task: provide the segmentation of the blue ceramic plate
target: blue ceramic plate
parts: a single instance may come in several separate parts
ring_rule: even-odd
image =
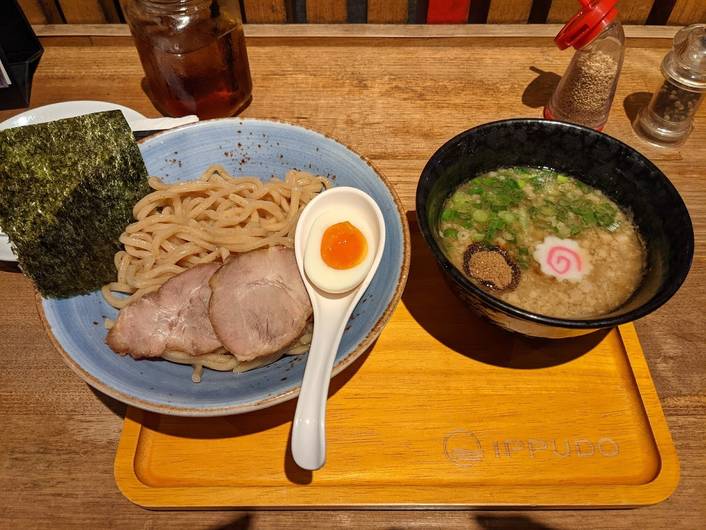
[[[409,266],[409,235],[401,203],[389,184],[366,160],[337,141],[301,127],[284,123],[250,119],[226,119],[201,122],[164,132],[146,139],[140,146],[149,174],[161,176],[169,183],[197,179],[210,164],[221,163],[234,175],[255,175],[262,178],[281,177],[292,167],[331,177],[335,184],[356,187],[371,195],[381,208],[386,223],[387,237],[381,264],[370,286],[355,310],[337,353],[333,374],[340,372],[368,348],[381,331],[399,300],[406,280]],[[200,384],[191,383],[191,367],[164,361],[137,360],[116,355],[105,344],[106,331],[103,324],[105,317],[114,318],[117,312],[97,293],[60,300],[42,298],[41,306],[49,335],[69,366],[89,384],[120,401],[145,409],[167,414],[197,416],[211,416],[241,413],[270,406],[297,396],[302,379],[307,356],[286,356],[273,364],[240,374],[205,370]]]

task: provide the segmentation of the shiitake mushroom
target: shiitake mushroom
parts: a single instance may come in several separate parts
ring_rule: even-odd
[[[465,250],[463,257],[463,271],[467,276],[476,280],[490,290],[501,292],[512,290],[516,288],[520,280],[521,272],[519,267],[506,250],[498,246],[481,243],[474,243]]]

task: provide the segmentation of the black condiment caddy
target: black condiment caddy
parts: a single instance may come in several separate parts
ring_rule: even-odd
[[[0,5],[0,109],[11,109],[28,107],[30,102],[32,79],[43,53],[43,48],[22,10],[16,0],[1,0]]]

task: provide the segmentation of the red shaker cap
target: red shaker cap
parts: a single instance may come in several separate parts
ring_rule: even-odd
[[[583,47],[589,43],[607,27],[617,16],[618,12],[615,6],[618,0],[579,0],[581,7],[580,11],[569,20],[557,35],[554,40],[556,45],[562,50],[570,46],[579,49]]]

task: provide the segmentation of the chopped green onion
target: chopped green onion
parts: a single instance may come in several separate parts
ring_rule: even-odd
[[[459,212],[453,209],[444,209],[441,215],[441,219],[444,221],[449,221],[459,218]]]
[[[515,217],[511,212],[507,211],[502,211],[498,213],[498,217],[507,223],[512,223],[515,221]]]
[[[552,207],[551,203],[545,203],[545,205],[539,208],[539,210],[543,215],[548,216],[553,216],[555,212],[555,211]]]
[[[443,231],[443,237],[445,237],[453,239],[457,239],[458,237],[458,230],[453,228],[448,228]]]
[[[474,210],[473,215],[472,213],[473,220],[483,223],[483,222],[487,222],[489,218],[489,214],[487,211],[483,210]]]
[[[590,193],[591,191],[591,187],[579,180],[575,179],[574,178],[574,182],[581,192],[586,193]]]
[[[483,242],[501,245],[518,258],[518,264],[526,269],[532,262],[530,242],[535,235],[535,230],[556,235],[563,238],[576,236],[587,230],[596,228],[607,231],[616,231],[619,226],[618,220],[619,211],[599,192],[566,174],[544,168],[516,167],[491,171],[462,185],[447,201],[441,217],[445,227],[444,236],[452,241],[460,237],[466,242]]]

